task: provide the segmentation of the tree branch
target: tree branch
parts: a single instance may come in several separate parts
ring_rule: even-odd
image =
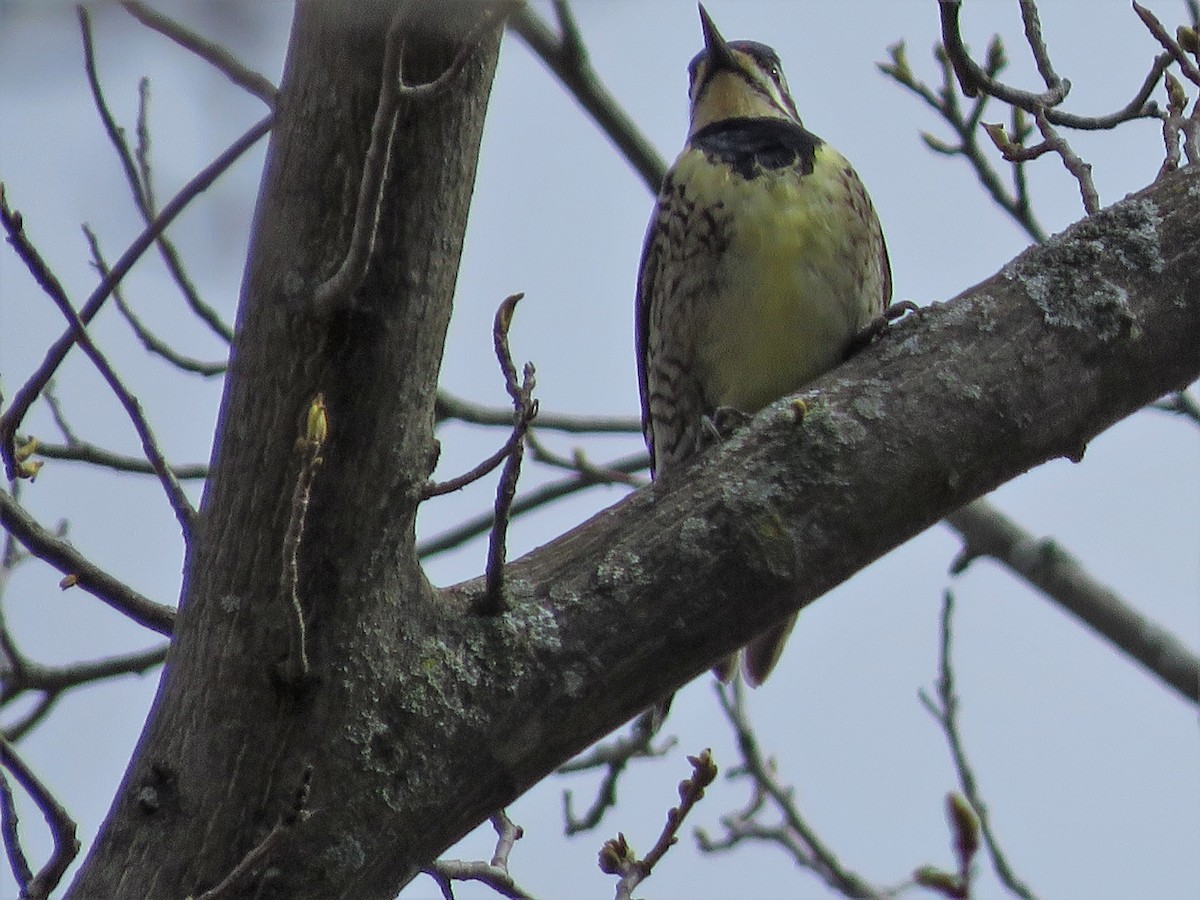
[[[214,42],[202,37],[187,27],[140,2],[123,2],[122,6],[136,19],[149,28],[163,35],[207,62],[225,75],[234,83],[260,99],[269,107],[273,108],[278,89],[262,74],[248,68],[230,52]]]
[[[527,6],[522,6],[511,17],[510,26],[571,92],[634,168],[653,195],[658,192],[665,169],[665,163],[649,141],[645,139],[621,106],[615,100],[591,68],[577,33],[566,27],[557,39],[545,23]],[[570,21],[561,17],[566,5],[557,4],[561,22]]]
[[[6,739],[0,736],[0,765],[9,770],[17,781],[28,793],[43,814],[53,840],[53,850],[48,861],[30,880],[21,883],[21,897],[30,900],[44,900],[56,886],[80,849],[80,844],[76,836],[76,824],[62,806],[16,753]],[[13,810],[7,808],[5,818],[10,824],[5,827],[6,848],[12,849],[8,842],[10,827],[14,841],[16,825]],[[20,876],[31,870],[21,853],[14,861],[14,871]],[[7,805],[13,795],[5,784],[3,799]]]
[[[1154,623],[1131,606],[1114,591],[1091,576],[1071,554],[1052,540],[1035,538],[985,500],[978,500],[948,515],[944,521],[963,537],[964,546],[952,569],[956,573],[962,572],[976,559],[989,556],[1038,589],[1048,598],[1072,614],[1191,703],[1200,705],[1200,660],[1170,632]]]
[[[149,98],[149,82],[143,78],[139,84],[138,145],[136,154],[131,153],[121,129],[108,107],[99,81],[89,13],[81,4],[77,10],[84,50],[85,68],[94,103],[112,145],[120,160],[136,206],[147,226],[151,225],[156,215],[155,202],[149,162],[149,131],[146,121]],[[232,329],[211,306],[204,302],[186,272],[178,252],[173,243],[161,231],[154,235],[162,260],[193,313],[227,344],[232,338]]]
[[[0,194],[0,221],[7,232],[9,241],[36,280],[75,331],[74,340],[92,362],[127,414],[141,442],[143,451],[158,477],[179,524],[186,543],[189,538],[196,513],[164,458],[139,402],[121,380],[105,356],[94,343],[58,280],[25,235],[21,215],[10,209]]]
[[[205,190],[248,149],[270,130],[273,116],[268,116],[251,128],[180,190],[114,264],[108,276],[102,280],[78,311],[78,318],[86,325],[96,315],[115,287],[156,239],[196,196]],[[33,402],[46,386],[76,340],[76,330],[72,325],[51,345],[38,369],[15,393],[0,420],[0,458],[4,459],[9,479],[16,477],[13,442],[16,433]],[[0,188],[0,200],[4,194]]]
[[[934,700],[924,690],[920,692],[921,701],[940,726],[947,740],[962,792],[978,819],[980,829],[997,875],[1009,890],[1026,900],[1035,900],[1035,895],[1017,876],[1000,847],[991,825],[987,806],[983,799],[975,776],[966,753],[958,726],[958,699],[954,686],[954,676],[950,656],[952,636],[953,596],[949,590],[944,593],[940,630],[939,675],[937,683],[938,700]]]
[[[173,609],[150,600],[94,565],[68,543],[40,526],[15,500],[8,492],[0,491],[0,523],[34,555],[53,566],[65,575],[77,577],[77,585],[136,622],[163,635],[171,635],[176,614]]]

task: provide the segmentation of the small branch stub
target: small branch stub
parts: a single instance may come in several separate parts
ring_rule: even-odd
[[[301,464],[293,492],[290,518],[283,545],[282,593],[289,606],[291,615],[288,656],[280,668],[280,675],[289,683],[296,684],[307,678],[310,672],[304,611],[299,589],[299,555],[313,483],[316,473],[323,461],[320,452],[328,436],[329,422],[323,394],[318,393],[311,402],[306,413],[303,434],[297,441],[296,447],[301,456]]]
[[[486,586],[476,608],[481,615],[496,615],[504,611],[503,584],[503,568],[505,560],[507,527],[523,459],[525,434],[537,413],[537,402],[531,397],[535,383],[533,363],[526,363],[519,381],[508,343],[508,333],[516,306],[524,295],[519,293],[510,296],[501,303],[494,318],[493,331],[494,348],[505,380],[506,389],[513,401],[514,413],[513,435],[509,443],[511,450],[505,462],[497,492],[486,567]]]

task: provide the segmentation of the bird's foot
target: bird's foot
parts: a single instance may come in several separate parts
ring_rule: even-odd
[[[705,443],[714,444],[726,439],[749,423],[752,416],[744,411],[731,407],[723,406],[717,408],[711,417],[706,415],[702,417],[702,427],[705,437]]]
[[[908,313],[919,313],[920,309],[913,301],[904,300],[891,303],[881,315],[877,317],[859,332],[852,339],[847,349],[846,358],[851,357],[869,345],[884,334],[894,322]]]

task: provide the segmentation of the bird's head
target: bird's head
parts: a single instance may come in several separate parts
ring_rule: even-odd
[[[789,93],[778,56],[773,49],[761,43],[750,41],[726,42],[704,7],[700,5],[699,10],[706,47],[689,64],[691,116],[690,133],[694,134],[706,125],[732,118],[779,118],[801,123],[796,108]]]

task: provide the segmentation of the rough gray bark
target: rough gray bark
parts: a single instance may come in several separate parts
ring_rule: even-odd
[[[262,896],[383,896],[394,892],[410,864],[381,850],[408,840],[401,830],[379,829],[421,754],[420,745],[391,740],[413,713],[377,706],[403,682],[410,659],[393,648],[434,612],[434,595],[417,562],[413,537],[416,500],[434,463],[433,402],[499,37],[495,28],[447,93],[401,105],[392,150],[392,168],[370,268],[352,309],[323,320],[311,316],[312,291],[336,270],[346,251],[380,82],[385,35],[398,4],[309,2],[298,7],[258,210],[208,487],[188,558],[176,636],[151,715],[105,825],[70,894],[81,897],[184,897],[218,884],[290,807],[306,765],[313,765],[312,818],[277,849]],[[302,456],[295,450],[310,402],[324,392],[332,428],[316,478],[300,552],[300,584],[317,680],[304,691],[281,686],[275,670],[289,647],[290,607],[282,596],[283,546]],[[474,3],[430,3],[406,42],[404,74],[414,84],[444,72],[483,7]],[[256,880],[248,878],[233,894],[251,893]]]
[[[373,265],[354,310],[322,324],[303,313],[311,288],[336,268],[345,245],[378,79],[386,17],[348,21],[349,7],[316,2],[299,10],[260,207],[211,478],[187,567],[181,616],[157,701],[103,831],[72,891],[73,897],[187,896],[219,883],[287,812],[306,766],[312,766],[311,815],[288,830],[231,890],[231,897],[391,897],[426,862],[575,753],[777,621],[963,504],[1046,459],[1081,455],[1088,440],[1117,420],[1200,375],[1200,176],[1178,174],[1027,253],[990,280],[904,324],[806,392],[803,406],[782,401],[679,475],[640,492],[508,568],[508,613],[480,618],[469,609],[481,581],[436,593],[415,561],[413,523],[419,490],[432,465],[434,389],[495,48],[489,43],[447,96],[400,114],[393,176]],[[301,578],[315,678],[304,690],[279,683],[275,665],[288,652],[290,612],[280,595],[282,545],[300,460],[294,446],[307,404],[319,390],[327,396],[331,427],[304,535]],[[434,76],[452,56],[453,41],[427,34],[412,43],[411,77]]]

